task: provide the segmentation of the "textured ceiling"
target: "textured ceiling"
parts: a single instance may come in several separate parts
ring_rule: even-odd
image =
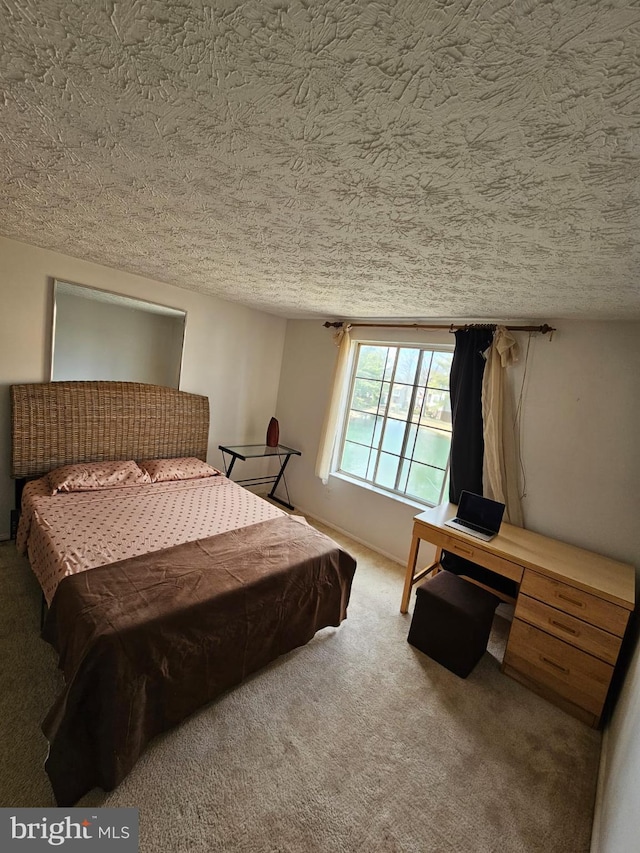
[[[629,0],[317,0],[122,2],[4,0],[0,5],[0,181],[0,234],[287,316],[451,318],[639,317],[640,4]]]

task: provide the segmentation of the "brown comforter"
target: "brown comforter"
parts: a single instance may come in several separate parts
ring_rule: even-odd
[[[109,791],[118,784],[133,766],[148,742],[242,679],[282,654],[309,641],[320,628],[339,625],[345,617],[356,561],[327,536],[286,516],[204,539],[103,566],[63,579],[54,598],[43,634],[58,650],[66,686],[42,725],[51,746],[46,766],[58,805],[71,805],[95,785]]]

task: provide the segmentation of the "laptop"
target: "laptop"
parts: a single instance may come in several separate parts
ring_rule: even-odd
[[[444,522],[445,525],[485,541],[490,541],[499,531],[505,508],[504,504],[467,491],[461,491],[456,517]]]

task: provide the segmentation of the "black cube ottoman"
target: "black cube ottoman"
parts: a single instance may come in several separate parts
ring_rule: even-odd
[[[485,652],[495,611],[501,599],[488,591],[447,571],[442,571],[416,587],[416,601],[408,638],[409,643],[460,677],[467,678]]]

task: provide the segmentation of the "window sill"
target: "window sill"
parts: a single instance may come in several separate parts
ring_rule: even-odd
[[[334,471],[330,473],[330,477],[336,478],[352,485],[354,485],[381,496],[404,504],[416,509],[421,512],[436,505],[425,502],[420,502],[414,499],[379,488],[374,485],[349,476],[341,472]]]

